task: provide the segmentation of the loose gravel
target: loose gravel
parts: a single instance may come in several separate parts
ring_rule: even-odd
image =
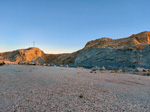
[[[76,68],[54,67],[33,66],[19,65],[6,65],[0,67],[0,112],[150,112],[150,77],[146,76],[142,76],[125,73],[108,73],[110,72],[102,73],[99,70],[95,73],[90,73],[90,70],[81,68]]]

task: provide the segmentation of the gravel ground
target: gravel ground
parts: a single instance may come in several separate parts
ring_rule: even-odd
[[[102,73],[98,70],[97,73],[90,73],[90,70],[86,69],[78,68],[51,67],[34,66],[16,65],[6,65],[0,67],[0,112],[150,112],[150,77],[146,76],[142,76],[125,73]]]

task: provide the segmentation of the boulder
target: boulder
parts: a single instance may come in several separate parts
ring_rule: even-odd
[[[60,65],[60,67],[63,67],[63,65]]]
[[[65,67],[69,68],[69,65],[65,65]]]
[[[135,70],[137,72],[143,72],[143,70],[144,68],[137,67]]]
[[[45,64],[44,62],[43,66],[47,66],[46,62]]]
[[[99,70],[99,67],[96,66],[91,69],[93,71]]]

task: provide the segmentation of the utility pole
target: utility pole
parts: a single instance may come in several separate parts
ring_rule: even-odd
[[[33,41],[33,47],[35,47],[35,41]]]

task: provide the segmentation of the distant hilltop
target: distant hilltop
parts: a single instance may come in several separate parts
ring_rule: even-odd
[[[21,49],[10,52],[8,52],[0,53],[0,60],[2,60],[10,62],[26,64],[31,62],[37,64],[49,63],[58,64],[66,64],[74,66],[80,66],[84,67],[89,68],[96,66],[104,66],[109,69],[113,67],[113,68],[126,67],[132,66],[133,67],[146,67],[144,68],[150,67],[149,62],[150,64],[150,44],[150,32],[146,31],[140,33],[131,35],[130,37],[118,39],[114,39],[108,38],[106,37],[90,41],[86,44],[84,48],[78,51],[72,53],[56,54],[46,54],[41,50],[39,48],[33,47],[26,49]]]

